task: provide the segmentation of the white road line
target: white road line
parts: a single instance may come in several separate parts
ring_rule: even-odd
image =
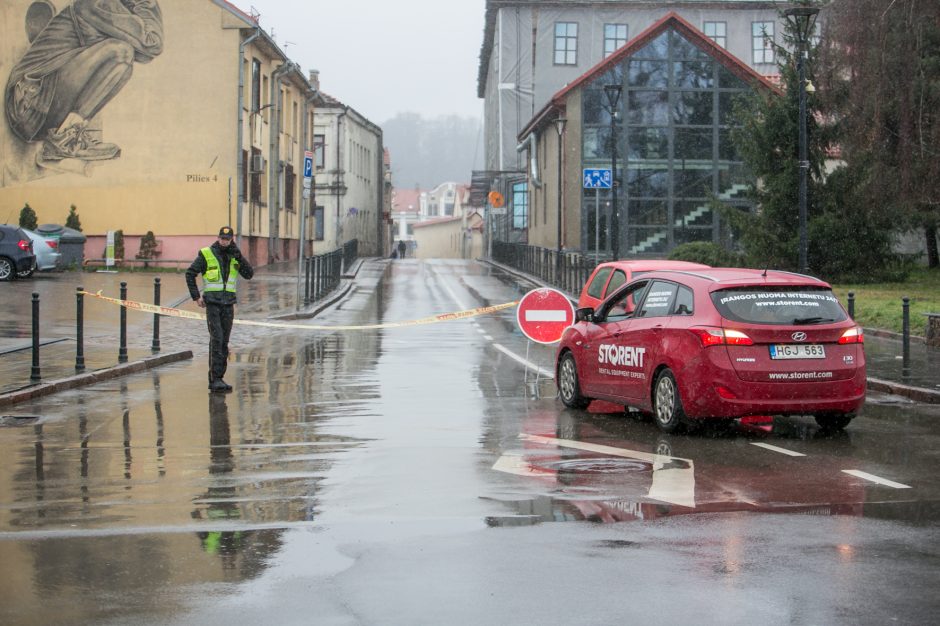
[[[800,453],[775,446],[769,444],[757,442],[750,442],[755,446],[790,456],[797,457],[803,457],[807,455]]]
[[[491,342],[493,341],[493,337],[487,334],[485,334],[483,335],[486,340]]]
[[[526,321],[533,322],[565,322],[568,316],[567,312],[563,310],[527,310],[524,314]]]
[[[845,473],[879,484],[898,489],[907,489],[912,487],[899,483],[857,470],[841,470]]]
[[[554,372],[541,367],[512,352],[500,344],[496,343],[491,344],[498,350],[519,363],[538,372],[543,376],[550,379],[554,379]]]

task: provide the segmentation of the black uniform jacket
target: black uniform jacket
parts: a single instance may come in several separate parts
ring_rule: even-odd
[[[240,276],[246,279],[251,279],[254,273],[253,268],[242,255],[234,243],[223,249],[217,241],[209,247],[219,262],[223,284],[228,280],[231,259],[236,258],[239,264],[238,271]],[[185,276],[188,289],[193,300],[197,300],[201,296],[196,281],[197,276],[205,273],[207,266],[206,260],[200,252],[186,272]],[[210,291],[202,294],[206,303],[231,305],[236,303],[236,294],[227,291],[215,292]]]

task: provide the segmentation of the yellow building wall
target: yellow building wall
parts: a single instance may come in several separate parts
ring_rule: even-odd
[[[215,234],[220,225],[234,220],[236,197],[236,146],[239,27],[248,25],[208,0],[159,0],[163,29],[163,50],[148,63],[133,62],[133,74],[120,91],[97,114],[89,127],[99,128],[103,141],[117,144],[122,152],[114,159],[86,162],[77,159],[37,166],[42,141],[27,143],[14,135],[4,115],[0,122],[0,221],[16,222],[21,208],[27,201],[37,213],[39,222],[64,223],[70,204],[76,204],[85,234],[94,235],[121,228],[128,236],[152,231],[159,236]],[[29,46],[24,20],[32,0],[5,0],[0,6],[0,84],[6,85],[10,72]]]

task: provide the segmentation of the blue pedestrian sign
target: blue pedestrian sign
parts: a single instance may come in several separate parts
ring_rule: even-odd
[[[610,189],[612,186],[612,176],[611,169],[593,169],[585,168],[583,171],[583,188],[588,189]]]
[[[304,163],[303,176],[308,178],[312,177],[313,169],[313,153],[309,151],[305,151]]]

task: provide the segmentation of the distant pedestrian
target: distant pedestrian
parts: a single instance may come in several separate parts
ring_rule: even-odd
[[[209,391],[231,391],[232,387],[223,381],[223,377],[227,368],[228,344],[234,318],[234,306],[236,302],[236,283],[238,275],[250,280],[254,270],[233,241],[233,230],[228,225],[220,229],[217,241],[210,246],[201,249],[199,254],[186,272],[186,281],[191,297],[201,307],[206,309],[207,323],[210,336],[209,373]],[[203,290],[201,295],[196,283],[196,276],[203,274]]]
[[[398,256],[402,259],[406,257],[406,252],[407,248],[406,243],[401,239],[398,244]]]

